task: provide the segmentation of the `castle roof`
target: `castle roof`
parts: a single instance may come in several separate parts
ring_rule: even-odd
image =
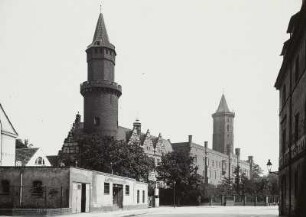
[[[217,110],[216,113],[230,113],[230,111],[227,104],[224,94],[223,93]]]
[[[19,149],[16,149],[16,162],[19,161],[23,164],[21,165],[26,165],[34,155],[37,152],[38,148],[23,148]]]
[[[95,31],[92,43],[90,46],[104,46],[109,47],[113,49],[114,49],[114,47],[109,41],[109,40],[105,24],[104,19],[102,13],[100,13],[99,17],[97,22]]]

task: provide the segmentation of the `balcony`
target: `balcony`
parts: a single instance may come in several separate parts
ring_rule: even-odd
[[[81,93],[83,96],[87,94],[88,93],[96,91],[107,92],[113,93],[120,97],[122,93],[122,89],[121,85],[116,84],[118,83],[103,80],[101,81],[87,81],[82,83],[80,87],[81,91]]]

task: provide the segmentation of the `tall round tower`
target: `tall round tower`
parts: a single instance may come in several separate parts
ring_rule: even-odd
[[[212,115],[213,119],[213,150],[223,153],[228,155],[233,154],[234,144],[234,121],[235,113],[231,112],[229,109],[224,95],[222,95],[217,111]]]
[[[114,70],[116,53],[115,48],[109,41],[103,17],[102,13],[100,13],[97,23],[92,43],[88,46],[86,51],[87,55],[88,73],[87,80],[81,84],[81,93],[84,98],[84,133],[97,133],[103,136],[116,136],[118,127],[118,100],[122,93],[121,86],[114,82],[115,81]]]

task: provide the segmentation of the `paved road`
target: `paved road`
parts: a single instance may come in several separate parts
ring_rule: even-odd
[[[278,217],[278,206],[260,207],[244,207],[234,206],[230,207],[212,206],[191,206],[189,207],[175,207],[177,208],[169,207],[164,207],[154,208],[135,210],[130,210],[109,212],[99,213],[100,212],[90,213],[85,213],[66,215],[61,217],[165,217],[226,217]]]
[[[202,207],[180,207],[176,208],[168,207],[161,207],[157,209],[149,209],[147,214],[142,214],[136,216],[151,217],[159,217],[163,216],[170,217],[177,217],[175,216],[184,217],[222,217],[278,217],[278,207],[236,207],[238,206],[232,207],[206,207],[200,206]]]

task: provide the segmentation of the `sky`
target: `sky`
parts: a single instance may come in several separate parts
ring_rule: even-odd
[[[205,140],[212,147],[213,121],[211,116],[216,110],[223,92],[230,109],[235,112],[234,135],[234,148],[241,148],[242,159],[247,159],[248,155],[253,155],[256,162],[266,171],[267,160],[271,159],[273,166],[272,170],[277,170],[279,149],[278,120],[279,97],[274,85],[282,60],[280,54],[284,41],[290,37],[286,32],[290,17],[300,9],[301,0],[187,0],[106,0],[102,1],[64,0],[0,0],[0,101],[17,131],[20,139],[28,139],[34,146],[41,147],[47,155],[56,154],[63,144],[78,111],[83,115],[83,99],[80,93],[80,84],[87,79],[86,47],[91,43],[99,13],[100,3],[111,43],[115,45],[117,54],[114,80],[122,86],[123,92],[119,102],[119,125],[130,128],[137,117],[141,120],[143,132],[149,129],[152,135],[162,134],[165,139],[169,139],[173,142],[183,142],[188,140],[188,135],[193,135],[193,142],[203,145]]]

